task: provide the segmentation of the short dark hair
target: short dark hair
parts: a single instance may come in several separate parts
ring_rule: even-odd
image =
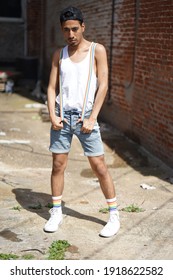
[[[83,15],[80,9],[76,8],[72,6],[70,6],[66,8],[61,11],[60,16],[60,22],[61,24],[66,21],[69,20],[77,20],[81,22],[82,24],[83,22]]]

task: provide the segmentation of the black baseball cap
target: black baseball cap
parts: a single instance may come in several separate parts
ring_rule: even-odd
[[[83,16],[81,10],[72,6],[70,6],[66,8],[61,11],[60,15],[60,19],[61,25],[64,21],[71,20],[77,20],[81,22],[82,24],[83,22]]]

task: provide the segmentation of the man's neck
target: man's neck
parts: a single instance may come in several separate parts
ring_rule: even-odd
[[[68,47],[68,54],[71,60],[76,63],[81,62],[86,56],[89,50],[89,49],[91,42],[90,42],[86,40],[83,41],[79,44],[78,45],[73,47],[69,46]]]
[[[68,49],[70,52],[74,52],[78,50],[84,49],[90,45],[90,42],[84,39],[82,39],[80,43],[79,41],[79,44],[72,46],[74,45],[70,45],[69,44]]]

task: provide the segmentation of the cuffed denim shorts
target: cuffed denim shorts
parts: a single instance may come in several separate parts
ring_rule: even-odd
[[[68,111],[64,111],[64,117],[67,121],[68,122],[64,122],[63,127],[61,130],[53,130],[51,127],[50,138],[50,145],[49,150],[53,153],[61,154],[62,153],[69,153],[71,146],[73,135],[76,135],[80,142],[83,148],[85,157],[86,156],[99,156],[104,154],[104,150],[103,143],[101,138],[100,129],[98,122],[96,122],[93,129],[91,133],[83,133],[81,130],[82,126],[82,122],[77,123],[77,122],[80,117],[80,112],[79,112],[75,109]],[[91,111],[90,111],[85,114],[85,118],[89,118]],[[56,113],[58,117],[59,113],[56,108]]]

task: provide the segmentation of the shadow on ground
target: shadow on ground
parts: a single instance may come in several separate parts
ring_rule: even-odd
[[[35,213],[46,220],[50,217],[49,213],[49,209],[50,209],[49,203],[51,200],[51,196],[45,193],[41,193],[32,191],[31,189],[19,188],[15,188],[11,191],[15,194],[16,202],[17,200],[20,205],[20,206],[28,211]],[[86,220],[103,225],[105,225],[104,221],[99,219],[92,216],[82,214],[66,206],[64,201],[62,201],[63,213],[65,215],[66,215],[77,218],[78,219]]]

